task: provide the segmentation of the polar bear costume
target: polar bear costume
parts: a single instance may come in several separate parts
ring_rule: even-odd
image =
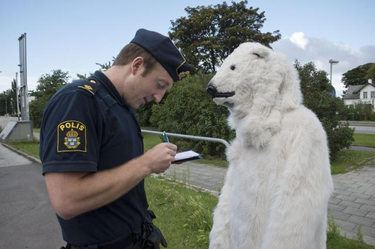
[[[301,104],[302,98],[297,73],[286,57],[259,44],[245,43],[239,46],[224,62],[209,84],[207,90],[217,104],[226,106],[231,111],[227,122],[236,132],[236,138],[227,151],[229,166],[220,196],[218,205],[214,212],[214,222],[210,237],[210,249],[319,249],[326,248],[326,234],[328,201],[333,189],[326,134],[320,122],[314,113]]]

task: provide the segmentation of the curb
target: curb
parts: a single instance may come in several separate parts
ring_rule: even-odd
[[[3,146],[24,157],[31,161],[35,163],[42,164],[40,160],[39,159],[32,156],[16,149],[4,143],[1,143]]]
[[[375,122],[369,121],[338,121],[342,124],[348,124],[350,126],[362,126],[371,127],[375,127]]]

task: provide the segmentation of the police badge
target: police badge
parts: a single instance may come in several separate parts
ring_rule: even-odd
[[[57,126],[57,152],[87,152],[86,143],[86,128],[84,124],[78,121],[68,120],[70,121],[65,121],[61,123]]]
[[[78,132],[77,132],[72,129],[66,133],[66,137],[64,138],[65,142],[64,143],[66,147],[70,149],[74,149],[78,147],[80,144],[80,137],[78,137]]]

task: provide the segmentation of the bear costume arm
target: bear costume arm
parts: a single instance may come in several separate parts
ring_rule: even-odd
[[[270,215],[263,239],[261,249],[322,249],[326,248],[326,237],[327,215],[328,201],[333,189],[333,185],[330,170],[330,166],[326,136],[322,126],[316,118],[312,122],[306,126],[302,125],[295,127],[293,137],[289,141],[288,158],[286,158],[285,171],[281,176],[281,182],[278,189],[272,198],[275,198],[271,210]]]
[[[232,169],[231,165],[230,165],[226,175],[225,183],[221,191],[218,204],[214,212],[213,223],[213,227],[210,233],[210,242],[209,249],[230,249],[230,216],[229,212],[230,208],[230,199],[229,199],[232,186]]]

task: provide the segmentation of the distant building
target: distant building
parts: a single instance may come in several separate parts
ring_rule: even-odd
[[[28,94],[28,101],[30,102],[34,100],[35,100],[35,96],[30,96],[32,95]]]
[[[375,85],[373,84],[371,79],[369,79],[368,83],[363,85],[359,85],[349,86],[349,87],[346,93],[343,98],[344,102],[344,104],[350,106],[350,105],[354,105],[359,103],[368,104],[372,104],[375,112]]]

